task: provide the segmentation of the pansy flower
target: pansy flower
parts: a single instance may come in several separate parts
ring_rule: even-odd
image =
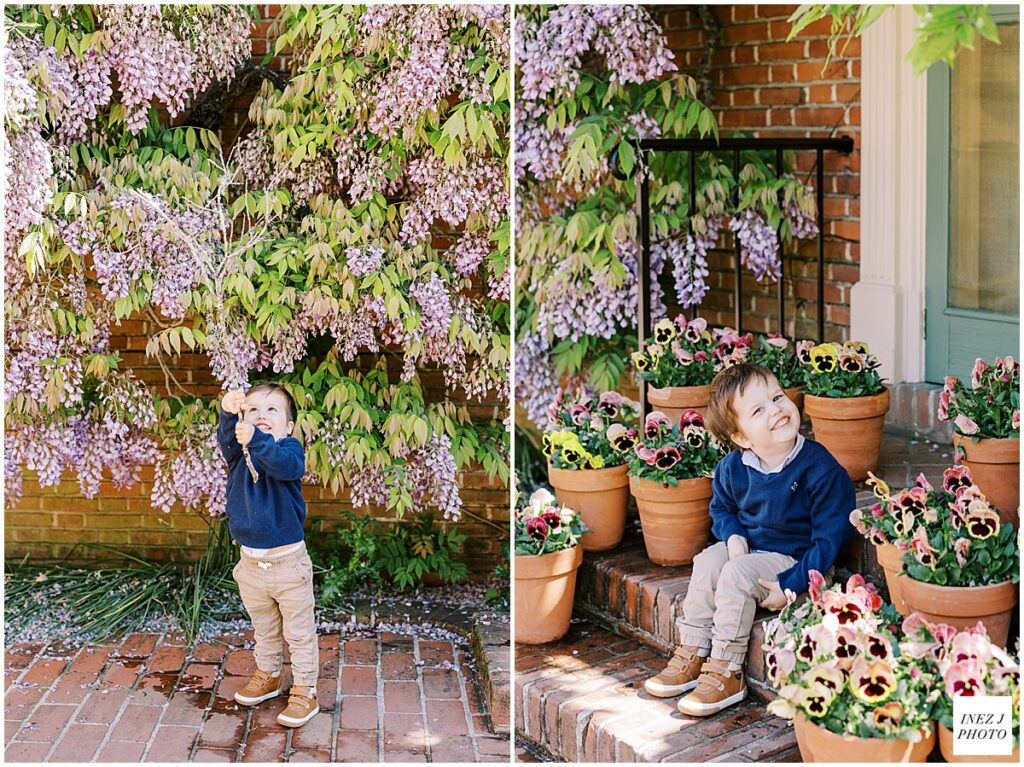
[[[810,366],[812,362],[810,351],[815,347],[814,341],[804,340],[796,343],[796,355],[801,364]]]
[[[813,603],[818,601],[822,590],[826,583],[824,576],[817,570],[811,569],[808,573],[808,594]]]
[[[817,684],[810,687],[802,689],[799,695],[799,704],[809,718],[816,719],[821,719],[826,713],[835,696],[833,692],[823,685]]]
[[[665,353],[665,348],[661,345],[656,343],[647,345],[646,352],[655,365]]]
[[[936,566],[936,558],[934,552],[929,543],[926,527],[920,526],[915,531],[910,541],[913,554],[919,563],[933,570]]]
[[[980,428],[978,424],[963,413],[959,413],[954,420],[954,425],[961,434],[966,435],[972,435],[978,433]]]
[[[590,409],[585,405],[576,403],[572,405],[570,409],[570,417],[574,424],[581,427],[590,416]]]
[[[764,339],[765,343],[778,349],[786,349],[789,345],[789,340],[787,339],[777,332],[773,332],[768,334]]]
[[[671,421],[665,414],[659,411],[654,411],[646,417],[644,427],[644,434],[648,439],[652,439],[658,436],[661,432],[663,427],[671,427]]]
[[[547,525],[550,531],[557,531],[561,526],[562,521],[560,513],[554,510],[551,510],[543,513],[540,517]]]
[[[609,441],[613,448],[620,452],[625,452],[633,448],[636,444],[638,435],[635,429],[627,429],[623,424],[613,424],[608,427],[606,434]]]
[[[875,727],[888,733],[899,727],[903,714],[903,707],[898,701],[891,701],[873,710],[872,720]]]
[[[953,548],[958,564],[962,567],[967,563],[967,554],[971,545],[971,540],[967,538],[958,538],[954,541]]]
[[[850,687],[855,697],[869,704],[885,702],[897,688],[897,680],[895,674],[891,666],[885,661],[869,661],[862,656],[855,660],[850,672]]]
[[[975,660],[969,660],[950,665],[943,674],[943,678],[947,695],[951,698],[958,696],[974,696],[979,694],[985,694],[984,682],[985,672],[981,664]]]
[[[927,507],[928,498],[927,491],[922,488],[915,487],[901,491],[889,501],[900,508],[911,512],[916,515],[924,512]]]
[[[810,668],[803,676],[803,681],[810,687],[816,685],[820,685],[830,690],[833,694],[837,694],[843,686],[845,682],[845,675],[841,669],[828,663],[823,663]]]
[[[1011,427],[1016,430],[1020,430],[1020,410],[1014,410],[1011,417]]]
[[[928,492],[935,490],[929,481],[925,476],[924,473],[919,473],[915,479],[914,486]]]
[[[694,354],[684,347],[678,342],[674,342],[671,347],[677,361],[682,365],[688,365],[694,362]]]
[[[706,331],[707,323],[706,319],[698,317],[689,322],[689,324],[685,327],[684,334],[687,339],[693,343],[698,343],[702,338]]]
[[[651,367],[652,361],[650,357],[643,352],[634,352],[631,356],[631,360],[636,368],[641,371],[647,370]]]
[[[634,451],[639,458],[650,465],[653,465],[656,457],[656,451],[639,442],[634,445]]]
[[[987,363],[981,358],[977,358],[971,373],[972,388],[979,388],[982,382],[983,375],[988,368]],[[997,357],[997,365],[1000,361]]]
[[[850,340],[845,342],[843,345],[843,349],[848,353],[867,356],[870,353],[868,343],[861,341]]]
[[[796,657],[791,649],[780,647],[776,647],[766,654],[765,663],[765,669],[767,678],[773,685],[777,686],[788,677],[795,667],[796,663]]]
[[[705,362],[709,360],[708,352],[701,350],[694,352],[693,358],[695,362]]]
[[[542,542],[546,540],[549,534],[549,528],[547,523],[541,516],[536,516],[527,520],[525,527],[527,535],[536,540]]]
[[[658,468],[662,470],[666,470],[670,469],[678,463],[681,458],[679,451],[674,447],[668,446],[659,449],[655,451],[654,464]]]
[[[877,660],[888,660],[892,658],[892,649],[891,644],[885,636],[877,633],[869,633],[865,638],[865,649],[868,656]]]
[[[702,426],[690,425],[684,428],[683,433],[683,439],[687,446],[694,449],[698,449],[704,446],[707,441],[707,431]]]
[[[852,664],[853,659],[862,651],[862,639],[858,632],[847,626],[841,626],[836,633],[836,647],[834,652],[841,668],[848,670]]]
[[[991,650],[992,646],[986,635],[980,635],[966,631],[960,631],[952,639],[947,656],[952,663],[960,663],[971,660],[986,662],[992,655]]]
[[[542,436],[542,452],[544,456],[549,458],[552,457],[554,445],[550,434],[544,433]]]
[[[965,465],[958,465],[945,470],[943,474],[943,489],[950,493],[956,494],[959,488],[967,488],[973,485],[973,479],[970,470]]]
[[[973,539],[983,540],[999,534],[1000,522],[999,514],[986,502],[973,500],[963,521],[968,533]]]
[[[846,372],[856,373],[861,371],[865,368],[860,357],[854,354],[841,354],[838,363],[840,369]]]
[[[672,320],[665,318],[658,322],[654,328],[654,336],[657,343],[662,344],[668,343],[674,339],[676,334],[675,325]]]
[[[833,345],[829,343],[824,343],[813,347],[810,351],[811,366],[817,373],[829,373],[834,371],[838,363],[838,356]]]
[[[806,662],[811,663],[820,658],[828,657],[833,654],[836,646],[836,636],[825,624],[818,624],[804,629],[802,635],[801,641],[796,653],[798,657]]]
[[[680,421],[681,428],[682,427],[693,425],[704,427],[705,423],[704,419],[700,412],[692,408],[684,411],[681,416]]]
[[[600,396],[597,408],[599,412],[608,417],[613,418],[618,415],[624,399],[618,392],[613,391],[609,391],[604,393]]]
[[[882,480],[869,471],[866,483],[876,497],[884,501],[888,499],[890,495],[890,487]]]

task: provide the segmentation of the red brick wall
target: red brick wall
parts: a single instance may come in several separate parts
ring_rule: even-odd
[[[714,19],[721,30],[721,44],[714,50],[711,68],[712,106],[724,137],[738,129],[760,137],[825,137],[847,135],[854,139],[855,151],[847,157],[828,151],[824,154],[825,276],[825,340],[848,340],[850,319],[850,291],[859,274],[860,39],[854,38],[844,52],[825,67],[829,21],[812,24],[791,42],[785,42],[791,26],[786,20],[798,6],[746,5],[709,6]],[[783,259],[783,272],[786,283],[786,334],[800,338],[817,336],[817,240],[803,243]],[[663,25],[681,71],[696,76],[709,38],[693,5],[660,9],[658,19]],[[718,250],[710,260],[709,293],[699,312],[714,324],[734,324],[733,288],[734,282],[732,236],[722,239],[728,250]],[[744,329],[760,332],[778,329],[778,286],[759,286],[745,269],[742,288]],[[815,152],[801,152],[796,155],[795,174],[805,183],[816,184]],[[728,154],[721,157],[731,164]]]
[[[153,479],[153,467],[143,467],[142,482],[127,490],[116,491],[110,482],[103,483],[98,497],[91,500],[81,496],[76,479],[67,476],[59,486],[40,490],[33,474],[26,474],[23,499],[5,512],[5,543],[8,557],[19,558],[27,554],[40,559],[70,558],[75,561],[96,560],[110,555],[84,544],[101,543],[119,547],[145,559],[162,560],[197,556],[206,544],[207,524],[199,515],[177,507],[168,514],[153,509],[149,500]],[[122,369],[130,369],[156,393],[166,396],[165,376],[156,360],[144,358],[148,336],[156,330],[153,321],[134,317],[115,329],[110,345],[122,354]],[[507,489],[478,468],[459,474],[465,510],[492,522],[507,532],[509,499]],[[501,560],[500,542],[505,536],[494,526],[477,520],[465,513],[459,529],[468,536],[465,558],[473,572],[487,572]],[[307,486],[303,492],[308,506],[307,541],[338,527],[342,510],[353,510],[346,491],[335,497],[329,489]],[[211,375],[205,354],[185,354],[170,361],[175,378],[193,394],[215,395],[220,387]],[[226,149],[244,123],[254,92],[236,100],[220,133]],[[277,14],[280,6],[260,6],[262,19],[254,28],[254,58],[260,60],[268,49],[270,20]],[[441,373],[427,370],[420,375],[428,402],[443,400],[446,395]],[[492,416],[501,404],[494,398],[484,402],[461,402],[455,394],[457,404],[466,404],[472,416]],[[358,513],[371,513],[380,520],[392,519],[380,509],[362,509]],[[353,364],[367,370],[374,362],[369,354]],[[283,68],[285,61],[278,57],[272,66]]]

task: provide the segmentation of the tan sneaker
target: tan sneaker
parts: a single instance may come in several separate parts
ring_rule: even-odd
[[[743,668],[729,670],[727,661],[709,658],[705,661],[695,690],[680,700],[677,705],[679,711],[690,716],[709,716],[745,699],[747,692]]]
[[[315,716],[320,710],[314,688],[295,685],[290,692],[288,706],[277,718],[279,724],[288,727],[299,727]]]
[[[679,645],[664,670],[644,683],[645,690],[650,694],[656,697],[672,697],[691,690],[697,686],[700,669],[706,658],[698,656],[698,648],[693,646]]]
[[[245,686],[234,695],[235,700],[242,705],[251,706],[275,697],[279,694],[281,685],[280,676],[275,676],[268,672],[257,670]]]

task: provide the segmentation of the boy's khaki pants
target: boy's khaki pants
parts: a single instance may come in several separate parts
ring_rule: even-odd
[[[784,554],[763,552],[749,553],[730,560],[726,543],[720,542],[705,549],[695,557],[689,587],[683,603],[683,614],[677,621],[681,644],[710,649],[711,657],[742,665],[745,659],[754,617],[759,602],[768,596],[768,590],[758,583],[759,579],[776,580],[778,575],[796,563],[795,559]]]
[[[233,571],[243,603],[253,623],[255,643],[255,658],[257,669],[274,674],[280,671],[283,663],[283,641],[287,641],[291,656],[293,684],[315,688],[318,680],[319,652],[314,613],[314,602],[312,580],[312,564],[304,545],[298,550],[284,556],[266,559],[248,557],[244,553]]]

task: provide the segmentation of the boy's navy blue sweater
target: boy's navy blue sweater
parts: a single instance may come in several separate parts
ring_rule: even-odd
[[[237,542],[244,546],[267,549],[298,542],[304,539],[303,528],[307,510],[301,491],[301,480],[305,473],[303,448],[298,440],[290,436],[279,440],[257,428],[248,446],[250,456],[259,476],[258,482],[254,483],[235,435],[238,416],[221,410],[217,438],[228,467],[227,498],[226,506],[230,533]]]
[[[733,451],[718,464],[713,479],[713,495],[710,505],[713,534],[723,542],[735,534],[745,537],[750,549],[786,554],[798,560],[794,566],[780,573],[778,580],[781,587],[800,595],[808,589],[808,571],[813,569],[825,574],[834,565],[840,549],[855,531],[848,518],[856,506],[855,488],[847,473],[829,452],[817,442],[808,439],[791,463],[778,473],[765,474],[743,464],[741,451]]]

